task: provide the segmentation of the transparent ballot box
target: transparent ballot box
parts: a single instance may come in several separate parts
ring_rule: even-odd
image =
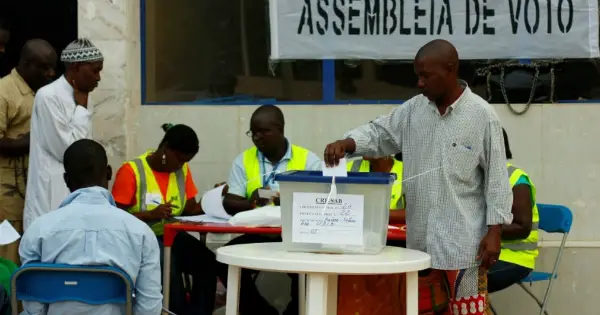
[[[335,177],[335,187],[332,192],[332,177],[322,176],[322,171],[291,171],[275,175],[275,180],[279,182],[280,191],[283,247],[289,251],[364,254],[378,254],[386,244],[391,192],[396,175],[388,173],[367,173],[349,172],[347,177]]]

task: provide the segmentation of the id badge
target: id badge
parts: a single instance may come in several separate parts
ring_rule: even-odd
[[[146,209],[150,205],[157,206],[161,204],[162,202],[162,196],[159,194],[157,194],[147,193],[144,198],[145,198]]]

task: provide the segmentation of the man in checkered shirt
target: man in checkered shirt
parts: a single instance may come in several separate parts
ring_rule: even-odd
[[[466,83],[458,79],[459,57],[454,46],[445,40],[434,40],[421,48],[415,58],[415,72],[419,78],[418,85],[423,93],[393,109],[391,113],[347,133],[344,138],[327,146],[324,156],[327,165],[336,165],[340,159],[346,156],[382,156],[403,152],[404,170],[403,178],[407,179],[403,185],[407,207],[407,246],[431,254],[433,271],[445,273],[451,292],[450,306],[453,314],[491,314],[487,300],[487,268],[496,262],[500,253],[502,225],[511,223],[512,192],[509,185],[501,125],[495,112],[489,104],[470,90]]]

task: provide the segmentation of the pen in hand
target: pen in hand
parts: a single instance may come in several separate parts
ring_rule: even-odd
[[[154,200],[153,199],[152,203],[158,206],[151,212],[154,215],[155,219],[167,219],[171,217],[172,217],[172,209],[173,205],[171,203],[174,199],[175,198],[171,198],[168,202],[164,204],[160,204],[158,201]]]

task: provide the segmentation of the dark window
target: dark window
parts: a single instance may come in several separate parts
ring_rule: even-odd
[[[298,61],[274,63],[270,62],[268,0],[262,0],[178,0],[174,1],[146,0],[144,6],[143,28],[145,32],[144,55],[144,103],[194,102],[207,103],[264,102],[287,101],[320,101],[322,97],[322,61]]]
[[[5,55],[0,58],[0,77],[4,76],[10,72],[18,63],[21,50],[27,40],[35,38],[40,38],[46,40],[52,45],[59,55],[62,50],[71,42],[77,38],[77,0],[63,0],[59,1],[37,0],[21,0],[17,1],[9,0],[0,0],[0,18],[9,20],[11,25],[11,38],[7,46]],[[64,71],[64,66],[59,62],[58,64],[57,75],[61,75]]]
[[[505,103],[505,95],[510,103],[527,103],[530,99],[534,103],[543,103],[552,101],[567,101],[600,100],[600,85],[599,64],[597,59],[579,60],[496,60],[462,61],[460,65],[460,77],[468,83],[473,91],[492,103]],[[418,79],[414,73],[412,60],[396,61],[354,60],[350,61],[336,61],[336,100],[405,100],[419,93],[417,86]],[[501,74],[504,67],[504,75]]]

